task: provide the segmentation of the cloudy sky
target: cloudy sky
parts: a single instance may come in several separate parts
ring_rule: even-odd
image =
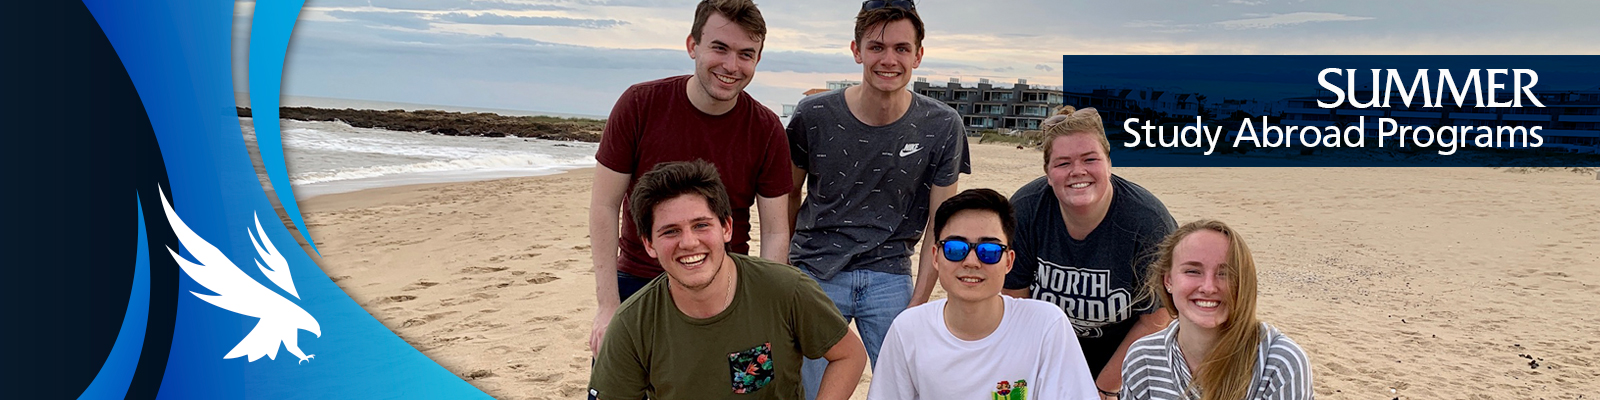
[[[606,115],[619,94],[630,84],[692,71],[684,45],[696,0],[306,0],[286,60],[283,90],[289,95],[598,115]],[[974,1],[924,0],[917,5],[928,27],[925,58],[916,75],[938,83],[956,76],[969,83],[983,77],[1002,83],[1026,78],[1030,83],[1062,85],[1062,55],[1099,54],[1600,54],[1600,25],[1593,23],[1600,5],[1590,1],[1503,1],[1139,0],[1090,2],[1037,0],[1008,1],[997,5]],[[862,69],[847,52],[859,0],[786,1],[758,0],[770,30],[750,93],[775,111],[829,80],[860,79]],[[236,7],[236,53],[241,54],[253,3],[240,1]]]

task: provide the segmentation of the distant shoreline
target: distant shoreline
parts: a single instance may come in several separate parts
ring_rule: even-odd
[[[307,121],[340,121],[355,127],[383,129],[397,131],[424,132],[450,136],[517,137],[564,141],[599,142],[606,120],[585,118],[571,118],[540,116],[506,116],[494,113],[478,112],[469,113],[433,110],[408,111],[397,109],[384,111],[364,109],[331,109],[311,107],[280,107],[280,118]],[[252,117],[251,109],[247,107],[236,107],[239,117]]]

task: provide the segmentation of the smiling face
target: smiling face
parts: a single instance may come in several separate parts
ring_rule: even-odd
[[[704,196],[696,194],[684,194],[661,203],[655,207],[653,224],[649,237],[645,241],[647,253],[658,260],[674,285],[693,291],[698,291],[707,288],[718,274],[728,259],[724,244],[732,240],[731,219],[719,220],[709,206]]]
[[[753,78],[763,45],[761,40],[753,39],[745,29],[718,13],[714,13],[707,18],[698,42],[691,36],[686,39],[689,55],[695,62],[695,73],[689,89],[690,96],[697,104],[704,103],[711,104],[718,109],[726,103],[734,102]]]
[[[1061,204],[1069,210],[1104,209],[1104,202],[1110,202],[1112,189],[1110,168],[1111,162],[1102,145],[1092,134],[1083,133],[1057,137],[1051,142],[1050,157],[1046,162],[1047,179]]]
[[[851,43],[851,48],[856,62],[864,65],[863,78],[864,86],[882,92],[903,91],[910,82],[913,70],[919,66],[924,50],[917,44],[916,30],[909,19],[901,19],[867,27],[860,39]]]
[[[1172,250],[1172,267],[1162,279],[1177,312],[1181,329],[1215,330],[1227,322],[1230,310],[1234,306],[1235,274],[1227,264],[1230,241],[1223,233],[1208,229],[1202,229],[1185,236]]]
[[[997,297],[1002,289],[1006,273],[1010,271],[1014,260],[1014,252],[1008,247],[997,264],[985,264],[980,261],[975,249],[970,249],[962,261],[948,261],[942,246],[936,246],[935,262],[940,284],[947,292],[951,301],[977,302]],[[1009,245],[999,215],[989,210],[970,209],[957,212],[951,216],[942,229],[940,239],[979,243],[987,242]]]

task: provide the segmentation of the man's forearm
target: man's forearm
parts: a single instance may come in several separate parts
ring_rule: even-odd
[[[760,221],[760,256],[771,261],[787,264],[791,230],[789,226],[792,222],[792,214],[788,209],[789,199],[787,193],[774,197],[758,197],[756,203]]]
[[[844,336],[829,349],[823,356],[828,362],[822,376],[817,396],[818,400],[848,400],[859,382],[869,357],[859,336],[853,331],[847,330]]]
[[[612,318],[621,301],[617,277],[621,206],[630,179],[630,175],[617,172],[602,165],[595,169],[588,217],[591,256],[596,290],[597,309],[590,334],[589,343],[592,356],[597,355]]]
[[[804,197],[804,185],[807,178],[805,170],[795,166],[791,166],[791,175],[793,186],[792,190],[787,196],[787,230],[791,239],[796,231],[798,222],[797,217]]]
[[[929,192],[928,217],[924,229],[924,236],[921,241],[917,277],[910,306],[920,305],[930,299],[938,274],[933,266],[934,262],[937,235],[934,225],[934,219],[938,209],[946,200],[955,195],[958,188],[957,183],[953,182],[947,186],[933,186]]]
[[[588,217],[591,257],[595,276],[598,305],[601,310],[614,310],[620,302],[616,278],[619,243],[619,229],[622,203],[630,179],[628,174],[623,174],[603,166],[596,168],[595,172]]]
[[[787,230],[775,232],[769,232],[763,227],[761,235],[761,239],[760,256],[765,259],[779,263],[788,264],[788,259],[790,235]]]
[[[853,358],[836,361],[830,361],[824,370],[817,396],[817,400],[846,400],[850,398],[859,383],[867,362],[864,352],[859,358]]]
[[[911,301],[909,306],[916,306],[927,302],[931,298],[931,294],[937,281],[938,272],[933,265],[935,255],[934,248],[935,244],[932,232],[930,227],[923,240],[919,254],[918,268]]]
[[[591,211],[590,226],[590,239],[592,263],[596,286],[596,296],[599,307],[604,308],[614,309],[620,304],[617,276],[617,267],[619,240],[617,233],[618,229],[618,219],[614,217],[609,219],[610,223],[606,223],[606,218],[597,215]]]
[[[588,344],[591,351],[591,356],[596,356],[603,342],[604,335],[615,312],[620,305],[620,297],[617,278],[618,236],[619,215],[617,206],[609,206],[604,202],[592,202],[590,214],[590,242],[596,292],[596,313],[593,321]]]

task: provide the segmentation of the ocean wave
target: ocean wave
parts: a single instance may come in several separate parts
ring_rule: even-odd
[[[523,154],[521,155],[500,155],[476,157],[463,159],[441,160],[399,165],[371,166],[340,170],[312,172],[297,175],[291,178],[291,184],[300,185],[391,176],[449,172],[492,171],[526,171],[533,174],[555,170],[593,166],[596,162],[593,157],[556,157],[539,154]]]
[[[381,154],[410,157],[419,157],[449,159],[460,159],[490,155],[508,155],[514,151],[482,147],[485,143],[480,143],[478,148],[469,144],[461,145],[426,139],[436,139],[420,134],[401,132],[389,132],[394,137],[356,136],[346,132],[330,131],[324,128],[293,128],[284,130],[284,145],[295,150],[318,150],[342,153],[358,153]]]

